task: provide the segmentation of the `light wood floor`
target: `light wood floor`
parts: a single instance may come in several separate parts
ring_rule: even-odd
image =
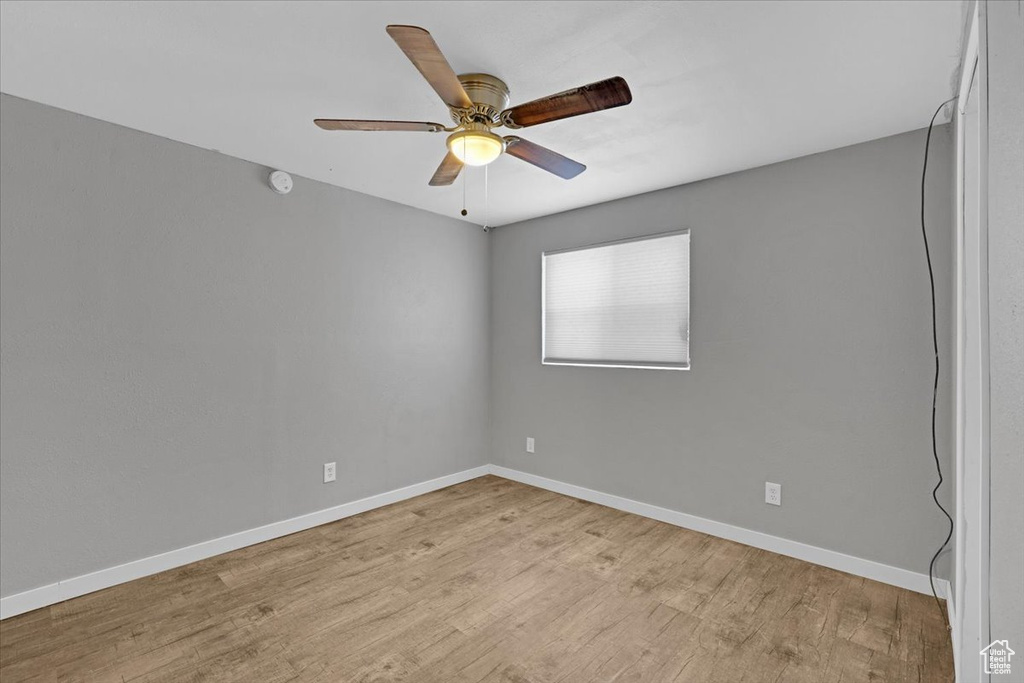
[[[905,681],[933,683],[951,680],[951,648],[933,598],[502,479],[488,476],[377,510],[82,597],[0,622],[0,677],[1,681],[174,682],[498,682],[516,683],[666,681],[705,683]]]

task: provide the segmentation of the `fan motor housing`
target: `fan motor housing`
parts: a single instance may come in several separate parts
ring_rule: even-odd
[[[483,73],[468,73],[459,75],[458,78],[469,98],[474,103],[470,111],[452,109],[452,118],[457,123],[463,123],[468,114],[468,119],[475,120],[481,117],[492,123],[498,123],[502,112],[509,106],[509,88],[502,80],[492,75]]]

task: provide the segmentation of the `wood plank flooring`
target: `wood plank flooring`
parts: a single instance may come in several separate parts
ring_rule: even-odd
[[[367,513],[118,586],[0,622],[0,678],[4,682],[235,682],[592,683],[602,681],[699,683],[908,681],[934,683],[951,680],[951,647],[933,598],[492,476],[487,476]]]

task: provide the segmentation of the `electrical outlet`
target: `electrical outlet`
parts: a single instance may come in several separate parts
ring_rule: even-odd
[[[336,462],[324,463],[323,473],[323,477],[324,483],[334,482],[336,479]]]
[[[765,502],[772,505],[781,506],[781,485],[776,483],[766,482],[765,485]]]
[[[533,437],[526,437],[526,452],[531,454],[535,453],[535,441]]]

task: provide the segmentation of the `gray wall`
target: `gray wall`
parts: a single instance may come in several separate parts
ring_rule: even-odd
[[[5,595],[482,464],[490,461],[921,572],[945,529],[928,498],[934,475],[928,440],[931,360],[927,284],[916,217],[922,131],[497,229],[490,236],[459,222],[304,179],[285,198],[271,193],[260,166],[2,95],[0,111],[0,570]],[[677,228],[692,228],[692,371],[680,372],[547,367],[539,365],[540,251]],[[951,149],[945,126],[933,138],[929,215],[934,262],[949,264]],[[940,406],[940,450],[949,453],[949,386],[944,372]],[[949,272],[937,272],[941,330],[949,330]],[[763,504],[763,481],[783,483],[783,507]],[[339,482],[321,484],[322,462],[338,461]],[[525,436],[537,437],[537,455],[524,454]]]
[[[989,165],[988,231],[989,251],[990,390],[991,481],[990,502],[990,610],[991,638],[1008,639],[1011,644],[1024,644],[1024,447],[1024,86],[1024,2],[987,2],[985,9],[987,40],[987,81],[981,94],[988,97]],[[1017,668],[1024,669],[1019,659],[1012,664],[1019,681],[1024,679]]]
[[[928,283],[918,219],[923,130],[748,171],[499,228],[492,237],[492,458],[497,464],[924,573],[934,550],[946,535],[946,522],[929,498],[935,479],[929,433],[933,365]],[[540,365],[540,252],[685,227],[691,228],[691,370],[687,372],[545,366]],[[928,226],[939,297],[940,354],[950,359],[950,301],[952,146],[947,125],[934,132],[929,182]],[[947,364],[940,387],[938,443],[945,471],[950,473],[950,377]],[[783,505],[777,508],[764,504],[764,481],[782,483]],[[536,437],[536,455],[525,454],[525,437]],[[948,485],[940,495],[949,503]]]
[[[289,196],[277,196],[266,185],[267,168],[3,95],[0,99],[0,293],[0,374],[0,568],[2,596],[486,463],[488,407],[488,312],[487,235],[467,224],[300,178]],[[338,482],[322,484],[322,463],[338,461]]]

